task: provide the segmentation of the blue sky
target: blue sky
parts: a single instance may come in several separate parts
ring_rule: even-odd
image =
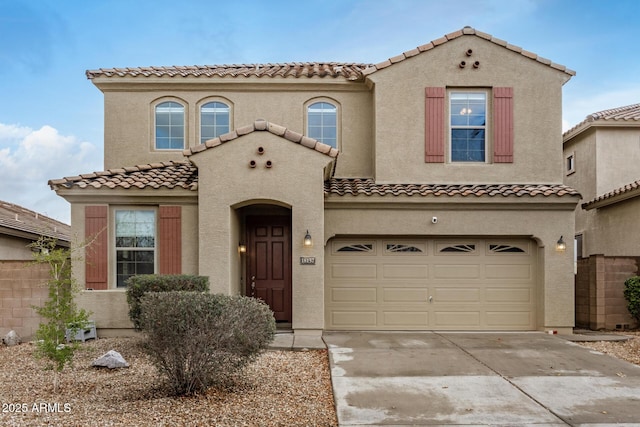
[[[634,0],[309,0],[301,1],[273,0],[181,0],[105,0],[98,2],[71,0],[0,0],[0,200],[17,204],[69,223],[69,204],[48,188],[47,180],[103,169],[103,116],[102,93],[85,78],[86,69],[120,67],[314,61],[335,61],[376,63],[468,25],[577,71],[577,75],[563,87],[563,118],[565,130],[583,120],[589,113],[640,102],[640,57],[637,53],[640,1]]]

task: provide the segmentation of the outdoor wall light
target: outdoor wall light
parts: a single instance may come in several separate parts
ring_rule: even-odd
[[[562,234],[556,244],[556,251],[560,252],[564,252],[566,249],[566,244],[564,240]]]
[[[303,246],[306,247],[311,247],[312,245],[312,238],[307,229],[306,234],[304,237]]]
[[[243,254],[247,252],[246,251],[247,249],[245,244],[241,243],[240,243],[238,247],[238,249],[239,253]]]

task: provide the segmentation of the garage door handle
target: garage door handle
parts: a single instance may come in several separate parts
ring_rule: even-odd
[[[428,298],[429,303],[432,303],[433,299],[432,295],[431,297],[430,295]]]

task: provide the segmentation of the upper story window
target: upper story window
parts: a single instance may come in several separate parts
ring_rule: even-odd
[[[486,151],[487,95],[483,92],[450,92],[450,126],[451,162],[486,162]]]
[[[155,108],[155,149],[180,150],[184,149],[185,144],[184,140],[185,116],[185,110],[183,105],[173,101],[159,103]]]
[[[214,102],[209,102],[203,105],[200,110],[200,143],[204,143],[208,140],[229,132],[230,128],[230,108],[227,104],[216,101]]]
[[[337,107],[331,103],[325,102],[317,102],[307,106],[307,136],[315,139],[334,148],[337,148]]]
[[[575,172],[575,153],[570,153],[566,158],[566,175],[569,175]]]
[[[116,279],[117,287],[126,287],[125,280],[134,275],[145,274],[154,274],[155,270],[156,226],[156,216],[154,210],[115,210],[115,239],[116,261]]]

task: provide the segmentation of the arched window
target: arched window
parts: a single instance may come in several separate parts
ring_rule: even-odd
[[[307,111],[307,136],[308,136],[337,149],[337,107],[327,102],[317,102],[308,106]]]
[[[170,101],[158,104],[155,109],[155,135],[156,141],[155,145],[156,149],[164,149],[171,150],[184,149],[184,106],[176,102]]]
[[[227,104],[220,102],[210,102],[203,105],[200,110],[200,143],[203,143],[208,140],[229,132],[230,128],[230,109]]]

